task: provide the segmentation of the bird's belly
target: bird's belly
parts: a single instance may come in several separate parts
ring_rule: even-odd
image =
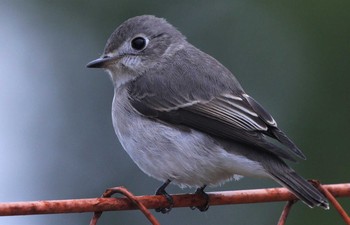
[[[163,182],[169,179],[173,182],[181,186],[198,187],[204,185],[217,185],[233,178],[237,179],[243,175],[264,175],[264,171],[259,163],[252,161],[241,155],[230,153],[221,147],[216,140],[205,134],[191,129],[183,130],[161,122],[144,117],[140,115],[132,109],[130,105],[118,105],[114,99],[112,114],[115,131],[123,147],[140,169],[147,174]]]

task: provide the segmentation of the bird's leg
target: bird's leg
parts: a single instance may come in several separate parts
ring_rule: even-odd
[[[163,195],[165,197],[169,204],[169,207],[165,208],[156,208],[155,210],[156,212],[160,212],[164,214],[167,213],[169,213],[173,207],[174,203],[172,196],[168,194],[165,190],[165,189],[169,184],[172,181],[168,179],[163,185],[158,188],[155,194],[158,195]]]
[[[203,185],[202,187],[198,188],[197,189],[195,193],[196,194],[201,195],[205,200],[206,201],[202,206],[192,207],[190,208],[193,210],[197,208],[199,211],[203,212],[208,210],[209,208],[209,196],[208,194],[204,192],[204,188],[205,189],[207,185]]]

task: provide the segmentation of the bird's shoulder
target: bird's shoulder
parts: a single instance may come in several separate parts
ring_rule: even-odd
[[[215,59],[209,55],[190,45],[177,51],[170,56],[165,57],[157,66],[149,69],[128,84],[129,95],[135,98],[141,100],[153,99],[158,97],[165,101],[168,99],[175,98],[181,104],[189,103],[195,101],[208,101],[223,94],[229,93],[237,95],[241,95],[244,91],[235,77],[228,69]]]

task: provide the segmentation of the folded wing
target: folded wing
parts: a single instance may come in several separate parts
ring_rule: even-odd
[[[259,149],[265,150],[273,153],[283,158],[294,161],[296,156],[300,158],[305,159],[304,155],[292,141],[278,128],[276,123],[272,116],[256,101],[244,92],[238,82],[230,72],[215,60],[211,58],[212,62],[206,64],[217,65],[216,67],[196,68],[201,69],[194,74],[189,73],[186,66],[195,68],[195,65],[189,65],[190,61],[186,62],[185,57],[178,61],[182,63],[181,65],[172,64],[170,68],[164,68],[164,71],[153,73],[149,71],[128,84],[129,98],[131,104],[142,115],[176,125],[183,125],[217,137],[259,147]],[[274,139],[286,146],[288,148],[282,148],[272,143],[267,137]],[[176,74],[169,73],[169,71],[176,71]],[[220,73],[215,77],[213,73]],[[207,56],[202,60],[208,60]]]

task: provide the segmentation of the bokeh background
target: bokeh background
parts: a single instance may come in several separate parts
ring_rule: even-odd
[[[341,183],[350,181],[349,147],[350,79],[350,0],[322,1],[301,0],[291,1],[187,1],[134,1],[130,0],[76,1],[0,0],[0,9],[0,202],[97,197],[108,187],[123,185],[137,195],[152,194],[161,183],[143,174],[122,149],[114,133],[110,115],[113,87],[104,71],[85,68],[86,63],[100,56],[107,38],[118,25],[129,17],[144,14],[152,14],[165,18],[184,33],[191,43],[218,59],[238,77],[246,91],[265,106],[288,134],[300,147],[308,157],[307,161],[292,166],[305,177],[319,179],[325,183]],[[175,209],[168,215],[155,215],[162,224],[276,224],[284,203],[217,206],[204,213],[187,209]],[[299,202],[293,209],[287,224],[344,224],[335,210],[310,209]],[[4,217],[0,218],[0,224],[52,224],[88,224],[92,214],[74,214]],[[105,213],[98,224],[149,224],[142,214],[137,211]],[[232,182],[207,191],[245,189],[277,186],[275,182],[250,178],[245,178],[239,182]],[[168,189],[170,193],[194,192],[190,189],[182,190],[174,186]],[[341,203],[349,210],[350,199],[342,199]]]

